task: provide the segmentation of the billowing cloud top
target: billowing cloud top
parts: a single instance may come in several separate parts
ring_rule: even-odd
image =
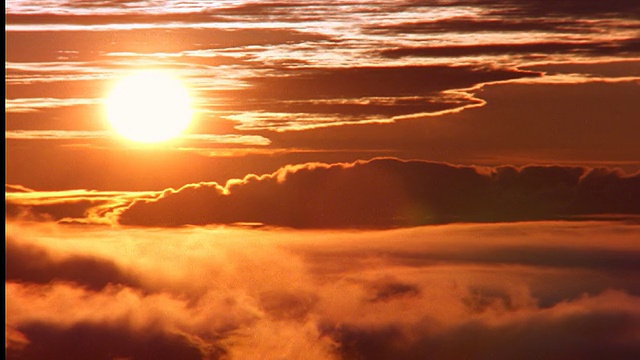
[[[241,180],[231,180],[223,187],[215,183],[204,183],[188,185],[176,190],[168,190],[155,199],[136,201],[120,215],[121,224],[172,226],[190,224],[199,225],[210,224],[251,223],[304,228],[383,227],[410,226],[461,221],[472,222],[528,220],[565,218],[577,215],[610,214],[640,214],[640,174],[626,176],[616,171],[575,167],[545,166],[479,168],[420,161],[404,161],[389,158],[330,165],[313,163],[286,167],[274,173],[260,176],[248,176]]]

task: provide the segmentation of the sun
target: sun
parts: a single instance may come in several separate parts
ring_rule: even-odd
[[[116,133],[123,137],[133,141],[145,143],[155,143],[172,139],[178,137],[190,124],[192,117],[191,100],[188,91],[178,78],[165,71],[155,70],[138,71],[122,79],[114,86],[105,101],[106,115],[109,122]]]

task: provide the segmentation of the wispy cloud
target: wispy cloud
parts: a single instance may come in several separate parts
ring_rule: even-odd
[[[100,139],[112,137],[113,135],[111,131],[89,131],[67,130],[11,130],[5,132],[5,139],[14,140],[62,140],[85,139]],[[261,136],[255,135],[218,134],[185,134],[178,137],[173,143],[184,141],[195,144],[238,144],[258,146],[270,145],[270,140]]]
[[[636,6],[627,1],[603,7],[591,1],[583,7],[572,1],[557,2],[547,7],[555,16],[542,17],[543,4],[536,2],[511,1],[500,3],[489,1],[418,2],[378,1],[371,3],[344,1],[324,3],[302,1],[289,3],[251,1],[229,2],[129,2],[107,1],[71,3],[54,2],[40,6],[27,2],[11,1],[7,3],[8,81],[8,95],[20,88],[20,98],[48,99],[63,89],[74,89],[71,97],[79,99],[78,93],[89,85],[98,92],[123,68],[163,66],[182,70],[198,97],[199,110],[203,113],[225,111],[223,119],[235,122],[238,129],[286,131],[365,123],[387,123],[420,115],[464,108],[450,104],[441,95],[494,81],[526,77],[536,74],[513,70],[535,63],[588,61],[598,57],[604,62],[638,56],[636,33],[640,22],[625,15]],[[384,103],[357,104],[362,98],[388,97]],[[41,83],[38,91],[16,85]],[[35,42],[43,44],[35,54],[27,45]],[[406,97],[422,98],[411,104],[405,102]],[[582,17],[569,16],[573,11]]]
[[[151,199],[157,197],[160,193],[151,191],[141,192],[101,191],[80,189],[76,190],[54,191],[37,191],[18,185],[7,185],[6,202],[6,217],[28,221],[59,221],[79,223],[107,224],[111,225],[117,221],[113,215],[116,210],[127,206],[133,201],[145,198]]]
[[[102,99],[73,99],[67,98],[63,99],[53,98],[23,98],[19,99],[5,99],[5,112],[33,112],[41,109],[65,107],[67,106],[90,105],[102,104]]]
[[[80,139],[99,139],[108,137],[112,133],[105,131],[91,131],[69,130],[12,130],[5,132],[5,139],[12,140],[57,140]]]

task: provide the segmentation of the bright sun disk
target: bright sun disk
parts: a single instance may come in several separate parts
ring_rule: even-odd
[[[123,137],[137,142],[152,143],[168,140],[179,136],[188,126],[191,121],[192,113],[190,97],[187,90],[178,79],[165,72],[156,70],[138,72],[119,81],[112,89],[105,102],[107,118],[114,131]]]

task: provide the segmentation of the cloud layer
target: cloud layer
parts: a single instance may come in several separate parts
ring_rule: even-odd
[[[168,189],[155,199],[136,201],[120,214],[120,224],[162,226],[251,223],[302,228],[391,227],[456,222],[479,222],[554,219],[583,215],[610,214],[640,214],[640,174],[628,176],[610,169],[590,169],[578,167],[543,166],[480,168],[419,161],[403,161],[389,158],[334,165],[312,163],[286,167],[274,173],[260,176],[250,175],[241,180],[231,180],[223,187],[215,183],[204,183],[187,185],[177,190]]]
[[[636,30],[640,24],[628,15],[638,8],[632,0],[604,4],[593,1],[564,1],[548,4],[541,1],[376,1],[372,4],[340,0],[325,4],[303,1],[289,3],[253,1],[215,2],[194,2],[190,5],[150,2],[101,2],[49,4],[45,6],[14,1],[7,2],[7,99],[25,109],[42,108],[43,98],[51,106],[66,106],[85,115],[73,121],[75,128],[86,127],[86,111],[80,104],[96,102],[123,69],[142,67],[168,67],[182,74],[199,97],[198,104],[203,123],[213,120],[225,122],[230,130],[267,130],[287,131],[357,123],[398,120],[397,115],[413,115],[455,109],[475,103],[466,97],[451,98],[451,91],[488,82],[541,75],[519,70],[532,63],[573,63],[636,59],[639,53]],[[16,114],[11,114],[9,124],[20,131],[24,126]],[[55,118],[55,108],[44,108],[48,119]],[[51,124],[39,124],[38,130],[51,129]],[[207,127],[201,124],[197,131],[205,132]]]
[[[366,232],[255,230],[219,228],[168,229],[153,231],[132,228],[76,227],[47,224],[29,225],[9,222],[7,232],[7,268],[7,354],[10,359],[32,358],[243,359],[280,358],[336,359],[509,358],[604,358],[633,359],[640,355],[640,281],[638,225],[604,222],[565,223],[561,222],[443,226]]]

